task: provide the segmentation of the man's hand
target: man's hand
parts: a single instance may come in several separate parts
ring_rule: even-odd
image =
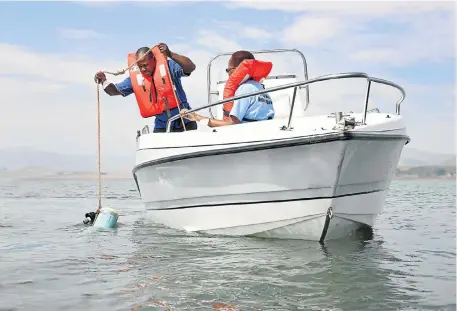
[[[160,51],[173,60],[181,66],[185,75],[185,76],[189,76],[196,68],[195,64],[187,57],[178,54],[170,51],[166,43],[159,43],[158,46]]]
[[[167,45],[164,43],[159,43],[158,46],[160,51],[166,55],[167,56],[171,58],[172,53],[169,49]]]
[[[102,84],[105,80],[106,82],[106,77],[104,73],[102,72],[97,72],[95,75],[94,79],[95,83]]]
[[[116,87],[113,83],[108,83],[108,85],[104,85],[103,88],[105,93],[111,96],[115,96],[122,95],[122,94]],[[102,84],[106,82],[107,81],[105,73],[104,73],[100,71],[95,74],[94,79],[95,83]]]
[[[202,117],[194,112],[186,115],[184,117],[184,114],[189,110],[187,109],[181,109],[180,113],[183,118],[193,121],[199,121],[203,118]]]

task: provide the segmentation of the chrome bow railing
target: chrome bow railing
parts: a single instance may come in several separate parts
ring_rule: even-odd
[[[367,86],[363,113],[362,124],[366,124],[366,118],[368,106],[371,84],[373,82],[391,86],[396,88],[401,92],[401,96],[396,105],[396,114],[400,115],[400,106],[406,95],[404,89],[400,86],[392,82],[385,80],[372,77],[365,73],[355,72],[350,72],[348,73],[330,74],[303,81],[286,84],[262,90],[225,99],[196,108],[189,110],[182,115],[184,116],[194,112],[212,107],[243,98],[254,96],[277,91],[290,88],[294,88],[294,92],[290,109],[287,129],[290,129],[291,121],[292,119],[297,88],[301,86],[307,86],[314,83],[323,81],[350,78],[365,78],[367,81]],[[181,117],[179,114],[168,119],[166,131],[170,133],[171,123]]]

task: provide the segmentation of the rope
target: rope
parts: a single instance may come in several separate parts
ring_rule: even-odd
[[[98,128],[97,126],[98,142],[98,204],[97,215],[101,207],[101,167],[100,148],[101,144],[100,133],[100,84],[97,84],[97,122]]]
[[[102,72],[106,74],[110,74],[114,76],[117,76],[123,74],[129,70],[135,65],[137,64],[137,62],[147,55],[150,51],[152,53],[153,46],[149,50],[140,57],[133,63],[131,65],[124,69],[121,69],[116,72],[102,71]],[[178,101],[178,105],[177,105],[180,116],[180,120],[181,119],[184,131],[187,131],[184,120],[183,116],[181,115],[181,111],[180,106]],[[173,87],[173,91],[176,98],[178,99],[178,98],[176,93]],[[171,83],[173,84],[172,80]]]

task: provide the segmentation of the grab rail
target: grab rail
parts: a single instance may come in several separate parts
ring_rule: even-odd
[[[184,116],[197,111],[219,105],[236,100],[244,98],[281,90],[291,88],[295,88],[294,95],[297,87],[323,81],[330,80],[352,78],[363,78],[367,79],[367,85],[364,108],[362,123],[364,126],[366,123],[366,117],[368,105],[369,93],[370,95],[371,82],[375,82],[391,86],[396,88],[401,92],[402,96],[396,104],[396,114],[400,115],[400,106],[406,95],[404,89],[400,86],[392,82],[378,78],[370,77],[368,74],[359,72],[350,72],[348,73],[331,74],[318,77],[313,79],[286,84],[258,91],[240,95],[225,99],[196,108],[189,110],[182,115]],[[179,114],[170,118],[167,123],[166,132],[170,132],[171,122],[181,117]],[[289,114],[288,129],[290,129],[290,124],[292,117],[294,104],[293,102]],[[295,101],[295,95],[292,100]]]
[[[400,86],[390,81],[378,78],[372,77],[369,78],[369,79],[374,82],[375,82],[397,88],[401,93],[402,95],[400,99],[396,104],[396,114],[399,115],[400,115],[400,111],[401,103],[404,101],[406,94],[403,88]]]
[[[255,54],[277,53],[290,52],[295,52],[299,54],[303,62],[304,68],[304,74],[305,80],[308,80],[308,75],[307,62],[305,57],[303,53],[296,49],[273,49],[271,50],[266,50],[250,51],[250,53]],[[208,104],[212,103],[211,102],[211,96],[213,93],[211,90],[211,66],[213,61],[218,58],[222,56],[231,56],[233,53],[221,53],[212,58],[209,62],[207,68],[207,84]],[[306,84],[306,108],[309,104],[309,88]],[[210,115],[214,118],[211,108],[213,106],[209,106],[209,111]]]

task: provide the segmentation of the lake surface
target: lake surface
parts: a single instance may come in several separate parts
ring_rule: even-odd
[[[377,220],[371,238],[362,237],[329,242],[324,247],[315,242],[250,238],[201,237],[156,225],[146,218],[133,180],[105,180],[103,186],[104,206],[111,206],[122,212],[117,229],[100,231],[82,225],[84,214],[95,210],[97,203],[97,181],[59,180],[31,180],[27,181],[0,182],[0,310],[290,310],[456,310],[456,181],[393,181],[384,212]]]

